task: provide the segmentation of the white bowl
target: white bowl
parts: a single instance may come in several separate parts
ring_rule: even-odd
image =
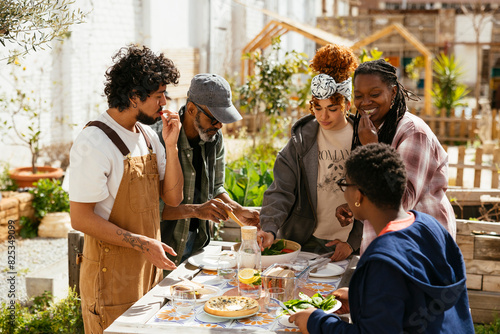
[[[262,269],[266,268],[276,263],[291,263],[297,258],[299,254],[301,249],[301,245],[296,242],[289,240],[285,240],[285,248],[291,249],[295,250],[290,253],[285,253],[277,255],[261,255],[261,263]],[[232,246],[234,251],[238,251],[241,243],[237,243]],[[274,241],[277,242],[278,240]]]

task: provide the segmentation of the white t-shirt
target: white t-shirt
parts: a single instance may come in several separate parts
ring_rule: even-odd
[[[95,213],[107,220],[111,212],[122,178],[124,170],[124,157],[116,146],[100,128],[93,126],[89,126],[82,130],[75,140],[70,152],[69,195],[71,201],[85,203],[96,203]],[[120,125],[106,112],[99,116],[97,120],[107,124],[119,135],[130,151],[132,157],[148,155],[148,149],[144,136],[140,133],[131,132]],[[160,180],[164,178],[166,162],[165,150],[156,133],[149,126],[141,124],[149,139],[157,158]]]
[[[353,131],[352,125],[349,122],[345,127],[339,130],[325,130],[320,127],[317,135],[318,147],[318,168],[317,191],[317,207],[316,209],[318,221],[317,227],[313,235],[317,238],[328,240],[338,239],[344,242],[346,241],[352,228],[352,224],[346,227],[342,227],[335,215],[336,209],[339,205],[346,203],[343,193],[335,182],[345,176],[344,162],[350,154]]]

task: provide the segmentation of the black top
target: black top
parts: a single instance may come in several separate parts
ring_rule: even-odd
[[[199,144],[199,138],[194,140],[189,140],[190,145],[193,149],[193,157],[192,164],[196,172],[195,185],[194,193],[193,204],[201,204],[201,172],[203,169],[203,161],[201,153],[201,148]],[[199,226],[199,218],[191,218],[189,230],[192,231],[196,231]]]

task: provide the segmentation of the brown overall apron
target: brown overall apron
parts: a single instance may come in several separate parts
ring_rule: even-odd
[[[161,280],[162,272],[149,262],[140,250],[112,245],[85,234],[83,255],[80,278],[80,291],[82,302],[82,312],[85,329],[85,333],[100,333]],[[130,152],[117,133],[102,122],[95,121],[90,123],[86,126],[96,126],[102,129],[119,149],[124,156],[124,173],[108,220],[127,231],[160,240],[159,193],[159,178],[156,155],[153,153],[151,143],[139,124],[135,125],[145,137],[149,150],[149,154],[139,157],[130,157]]]

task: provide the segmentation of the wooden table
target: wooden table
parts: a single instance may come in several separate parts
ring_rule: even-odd
[[[185,262],[167,276],[163,280],[110,325],[104,332],[106,334],[129,333],[147,333],[151,334],[168,332],[169,334],[180,333],[184,334],[221,332],[230,333],[278,333],[281,331],[274,331],[264,330],[260,328],[250,329],[252,328],[238,329],[233,328],[227,329],[194,327],[182,326],[184,327],[167,326],[160,326],[148,323],[158,312],[166,302],[165,298],[156,296],[167,287],[180,281],[179,277],[194,275],[200,269]],[[338,287],[347,286],[358,261],[360,256],[352,256],[342,277]],[[215,242],[211,241],[210,246],[220,246],[224,249],[230,249],[232,242]]]

